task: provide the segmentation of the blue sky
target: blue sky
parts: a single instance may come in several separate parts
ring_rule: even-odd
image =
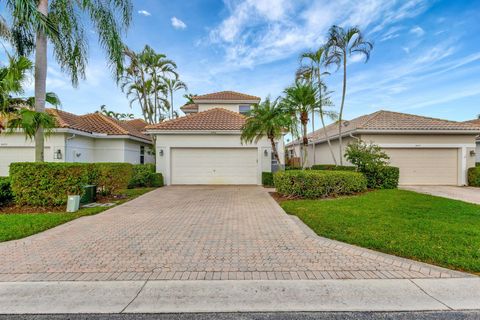
[[[356,1],[340,0],[296,1],[268,0],[194,0],[182,1],[146,0],[134,2],[133,24],[125,38],[128,46],[139,51],[146,43],[177,62],[181,78],[188,84],[191,93],[200,94],[223,90],[235,90],[264,97],[280,95],[285,87],[293,82],[299,54],[303,51],[317,48],[323,43],[328,28],[333,24],[344,26],[358,25],[375,45],[370,61],[366,64],[353,56],[348,66],[348,87],[344,117],[349,118],[383,109],[456,120],[473,119],[480,111],[480,1],[417,0],[391,1],[370,0]],[[131,109],[125,96],[116,85],[92,34],[90,45],[87,78],[74,90],[51,57],[48,74],[47,89],[58,93],[63,103],[63,110],[80,114],[95,111],[103,104],[116,111],[139,113],[138,107]],[[336,107],[340,105],[341,72],[336,72],[326,79]],[[184,102],[180,92],[176,98],[176,109]]]

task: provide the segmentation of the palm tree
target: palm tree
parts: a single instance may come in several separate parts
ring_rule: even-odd
[[[285,97],[282,102],[290,111],[299,116],[299,121],[301,126],[302,138],[302,147],[303,151],[302,160],[302,165],[303,169],[307,166],[308,144],[307,128],[309,120],[309,114],[314,109],[317,104],[317,89],[311,85],[309,81],[296,80],[294,85],[285,89],[284,91]]]
[[[197,95],[198,94],[186,93],[182,96],[188,101],[184,104],[186,105],[189,104],[194,104],[193,98],[194,99]]]
[[[120,80],[122,89],[130,100],[131,108],[135,103],[139,105],[142,111],[145,121],[152,124],[162,120],[166,117],[165,113],[169,116],[170,104],[167,96],[169,92],[164,80],[171,76],[178,77],[176,70],[177,67],[174,61],[167,59],[164,54],[156,53],[150,46],[146,45],[143,50],[137,53],[127,48],[125,50],[125,54],[129,61],[128,65],[125,69],[119,80]]]
[[[291,124],[291,118],[287,111],[279,102],[279,98],[271,101],[270,97],[268,97],[259,104],[253,105],[250,114],[243,127],[241,137],[242,142],[251,143],[255,141],[256,144],[261,138],[266,137],[270,141],[273,155],[279,164],[283,164],[280,160],[277,148],[275,141],[283,137],[283,133]]]
[[[306,60],[309,62],[309,65],[300,67],[299,71],[297,72],[299,76],[307,75],[312,80],[316,81],[318,96],[318,111],[325,137],[334,163],[337,165],[337,161],[332,148],[329,136],[327,134],[324,117],[327,115],[331,118],[335,115],[330,112],[325,112],[324,107],[328,102],[330,100],[325,100],[322,93],[326,90],[326,86],[323,82],[321,77],[328,74],[328,72],[322,72],[322,66],[324,66],[327,58],[327,48],[324,44],[318,50],[309,52],[302,53],[299,60],[302,62]],[[314,121],[314,110],[312,113],[312,132],[315,132]],[[313,164],[315,164],[315,143],[313,143]]]
[[[98,34],[100,46],[105,49],[109,63],[116,74],[121,73],[123,61],[123,50],[124,46],[121,39],[122,32],[129,26],[132,15],[132,5],[131,0],[110,0],[106,1],[88,0],[76,1],[52,0],[26,0],[7,0],[6,3],[12,17],[12,28],[21,37],[13,37],[13,41],[16,48],[23,46],[25,53],[35,52],[35,111],[45,113],[47,64],[47,43],[48,39],[53,45],[54,56],[63,71],[69,75],[74,86],[78,84],[79,77],[85,78],[85,70],[87,62],[87,37],[84,27],[85,20],[89,20],[91,26]],[[35,161],[44,161],[44,136],[42,126],[40,125],[35,135]]]
[[[173,98],[174,100],[173,94],[175,91],[182,90],[188,90],[187,86],[183,81],[179,80],[178,76],[176,77],[171,79],[167,78],[165,78],[164,82],[169,93],[170,99],[171,117],[173,120],[174,116],[174,103]]]
[[[365,40],[361,31],[357,27],[353,27],[346,30],[344,28],[334,25],[329,30],[328,40],[326,45],[328,52],[327,64],[336,64],[338,69],[342,63],[343,65],[343,83],[342,96],[338,122],[339,124],[338,128],[339,138],[339,153],[340,165],[343,165],[342,142],[342,123],[347,84],[347,58],[353,54],[360,54],[365,56],[365,63],[369,60],[370,54],[373,47],[373,43]]]

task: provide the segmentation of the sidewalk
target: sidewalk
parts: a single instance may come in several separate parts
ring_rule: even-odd
[[[168,313],[217,312],[270,312],[315,311],[394,311],[475,310],[480,309],[480,278],[456,278],[454,279],[408,279],[362,280],[254,281],[134,281],[18,282],[0,283],[0,314],[109,313]]]

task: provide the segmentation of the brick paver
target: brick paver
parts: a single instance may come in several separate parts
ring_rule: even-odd
[[[14,281],[147,280],[247,280],[344,279],[421,278],[466,276],[460,273],[374,252],[316,236],[298,221],[284,213],[263,187],[234,187],[180,186],[161,188],[130,202],[94,216],[84,217],[36,235],[23,239],[0,244],[0,281]]]

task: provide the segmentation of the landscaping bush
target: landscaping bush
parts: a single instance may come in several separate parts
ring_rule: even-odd
[[[6,177],[0,177],[0,206],[9,202],[13,199],[13,194],[11,189],[10,178]]]
[[[348,145],[347,147],[345,156],[350,162],[356,166],[358,171],[363,173],[367,180],[367,186],[371,189],[392,189],[397,188],[399,177],[399,168],[388,166],[389,156],[378,146],[374,144],[368,144],[362,141],[358,141]]]
[[[274,184],[278,193],[282,195],[290,197],[309,198],[318,198],[352,194],[365,191],[367,188],[367,182],[365,177],[360,173],[356,172],[340,171],[305,170],[301,171],[290,171],[278,172],[274,174]]]
[[[480,187],[480,166],[476,166],[468,169],[468,185],[471,186],[476,187]]]
[[[91,183],[95,172],[94,168],[92,164],[78,163],[39,163],[29,162],[27,163],[14,163],[10,164],[10,169],[11,187],[14,197],[15,202],[19,205],[42,206],[58,206],[66,204],[68,195],[81,195],[83,191],[83,186]]]
[[[133,166],[133,171],[131,180],[129,181],[128,188],[143,187],[159,187],[163,186],[163,177],[161,173],[156,173],[156,169],[154,164],[140,164]]]
[[[318,165],[313,165],[311,166],[311,170],[328,170],[347,171],[356,171],[356,167],[354,166],[343,166],[331,164],[320,164]]]
[[[94,163],[94,175],[93,184],[97,185],[97,190],[104,195],[110,195],[119,190],[127,188],[132,177],[133,165],[129,163]]]
[[[367,180],[367,186],[372,189],[394,189],[398,187],[399,177],[399,168],[390,166],[382,166],[371,170],[365,170],[363,173]]]
[[[265,186],[274,186],[273,175],[273,173],[271,172],[262,172],[262,184]]]

